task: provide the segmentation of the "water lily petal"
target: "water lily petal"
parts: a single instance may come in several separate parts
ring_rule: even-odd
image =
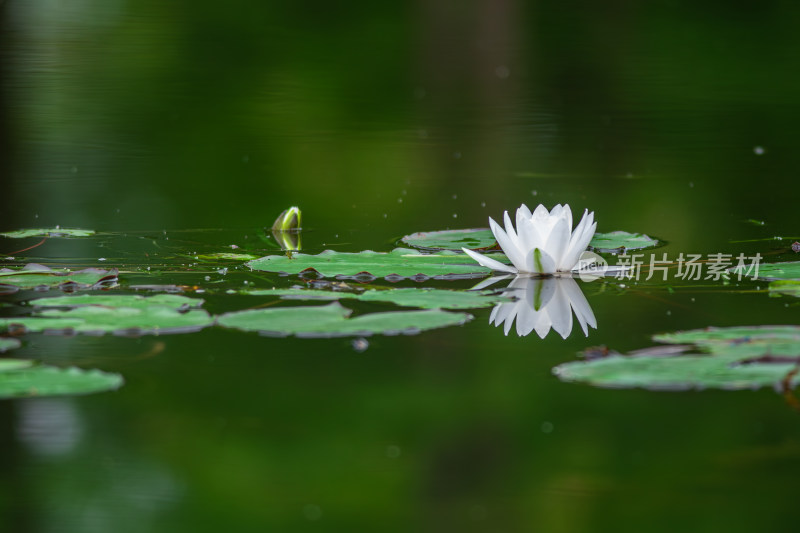
[[[517,211],[517,216],[519,217],[521,213],[525,218],[531,219],[532,215],[532,214],[529,208],[523,203]]]
[[[513,274],[507,274],[499,276],[492,276],[481,281],[477,284],[469,289],[467,290],[473,291],[477,291],[482,290],[489,287],[497,282],[505,280],[513,276]]]
[[[504,213],[504,224],[506,233],[516,249],[521,252],[520,241],[518,236],[515,230],[510,217],[507,210]]]
[[[570,242],[570,235],[571,227],[567,225],[567,218],[559,218],[554,227],[544,247],[553,259],[555,263],[556,270],[561,271],[569,271],[574,264],[564,265],[563,258]]]
[[[498,304],[493,308],[490,314],[489,320],[490,324],[494,324],[496,316],[497,316],[498,312],[502,306],[503,304]]]
[[[493,270],[513,273],[517,272],[517,269],[499,262],[491,258],[485,256],[477,252],[464,248],[461,249],[463,251],[482,266],[489,268]]]
[[[544,246],[544,242],[536,225],[521,209],[518,208],[516,218],[517,226],[517,230],[520,246],[520,250],[525,256],[532,249],[537,247],[541,248]]]
[[[530,220],[532,225],[537,231],[542,243],[547,241],[555,224],[560,218],[559,214],[562,206],[558,205],[552,209],[557,214],[553,217],[544,206],[540,204],[535,210]]]
[[[571,209],[568,204],[564,204],[562,212],[562,217],[566,219],[568,228],[569,228],[570,232],[572,231],[573,221]]]
[[[595,232],[596,227],[596,223],[593,222],[594,218],[594,212],[590,213],[589,214],[587,209],[578,225],[572,233],[568,247],[562,259],[562,263],[566,269],[573,269],[578,262],[582,253],[586,250]]]
[[[546,251],[539,248],[535,248],[527,254],[525,261],[525,272],[537,274],[554,274],[556,271],[556,265],[554,259]]]
[[[527,336],[534,328],[537,322],[537,312],[533,308],[526,304],[521,304],[517,306],[516,331],[518,336]]]
[[[552,299],[556,294],[556,285],[558,280],[554,278],[528,278],[528,293],[531,298],[532,307],[538,311],[543,310],[548,306]]]
[[[519,248],[516,244],[496,222],[490,217],[489,220],[491,230],[500,246],[509,259],[518,270],[524,267],[524,256]]]
[[[587,299],[574,279],[570,278],[566,278],[562,280],[564,292],[569,300],[576,317],[583,331],[584,335],[588,337],[588,330],[587,325],[595,329],[597,328],[596,319],[590,306]]]
[[[539,204],[535,209],[532,214],[530,218],[534,219],[541,219],[549,217],[550,213],[543,204]]]
[[[548,305],[546,311],[549,315],[552,322],[552,326],[562,338],[566,339],[572,329],[572,310],[569,297],[565,290],[561,280],[553,280],[557,285],[556,287],[557,293]]]
[[[515,309],[517,305],[513,302],[511,303],[506,303],[498,304],[493,310],[490,316],[490,323],[494,323],[496,326],[505,323],[510,317],[513,321],[513,317],[516,313]]]
[[[504,326],[504,335],[507,336],[514,322],[520,308],[517,306],[509,306],[501,311],[498,316],[498,322],[496,322],[497,327],[502,323]]]
[[[534,325],[534,329],[539,337],[543,340],[549,332],[552,326],[552,322],[548,313],[544,312],[536,313],[536,322]]]

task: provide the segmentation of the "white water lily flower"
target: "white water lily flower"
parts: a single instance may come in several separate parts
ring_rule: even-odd
[[[497,326],[504,325],[504,332],[507,336],[516,319],[516,333],[520,336],[525,336],[534,330],[542,340],[553,328],[564,340],[571,333],[573,326],[573,310],[584,334],[588,337],[588,327],[597,328],[596,319],[588,302],[575,280],[570,277],[535,278],[528,276],[517,276],[509,285],[504,293],[516,297],[515,301],[499,304],[492,310],[489,321]]]
[[[594,212],[585,211],[581,220],[573,232],[572,225],[572,214],[569,205],[556,205],[550,212],[541,203],[532,213],[526,205],[522,204],[516,213],[516,230],[507,211],[504,214],[505,230],[490,217],[490,227],[498,243],[514,266],[509,266],[466,248],[461,249],[481,265],[497,271],[546,275],[573,271],[578,267],[581,254],[585,251],[595,232]]]

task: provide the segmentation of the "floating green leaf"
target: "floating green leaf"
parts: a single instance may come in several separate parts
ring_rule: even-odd
[[[401,241],[413,247],[428,250],[459,250],[463,247],[471,249],[485,249],[495,247],[496,242],[491,230],[483,228],[476,229],[448,230],[443,231],[421,232],[403,237]],[[624,250],[637,250],[657,246],[660,242],[644,234],[619,231],[607,233],[595,233],[589,247],[600,252],[616,252]]]
[[[88,268],[76,271],[71,271],[67,269],[54,269],[38,264],[32,263],[20,268],[6,268],[0,269],[0,292],[5,292],[9,290],[28,289],[43,286],[77,289],[94,287],[99,285],[107,286],[116,282],[118,274],[117,269],[106,270],[95,268]]]
[[[10,371],[19,369],[28,368],[34,365],[35,361],[24,359],[0,359],[0,372]]]
[[[730,268],[729,271],[735,275],[755,277],[759,279],[774,280],[800,280],[800,261],[796,262],[763,263],[756,266],[747,264]]]
[[[765,343],[773,348],[786,342],[796,344],[800,349],[800,326],[788,325],[769,325],[762,326],[713,327],[653,335],[653,339],[658,342],[673,344],[684,344],[689,343],[698,345],[708,350],[718,351],[723,349],[730,350],[740,346],[751,346],[757,343]]]
[[[658,240],[641,233],[631,233],[623,231],[614,231],[607,233],[595,233],[590,243],[589,247],[598,252],[618,252],[639,250],[657,246],[659,242]]]
[[[222,326],[248,331],[256,331],[263,334],[279,336],[296,335],[302,337],[329,337],[352,336],[411,334],[426,330],[461,324],[471,320],[472,316],[465,313],[456,313],[438,310],[400,311],[367,314],[348,319],[351,311],[334,302],[324,306],[291,307],[249,310],[224,314],[218,317],[217,323]]]
[[[22,360],[3,360],[0,366],[0,398],[36,397],[58,395],[76,395],[93,393],[117,389],[123,384],[123,378],[118,374],[102,372],[98,370],[83,370],[76,368],[60,368],[43,365],[33,365],[32,361]]]
[[[11,238],[44,237],[86,237],[94,235],[97,233],[93,230],[58,228],[53,228],[47,229],[37,228],[35,229],[26,229],[0,233],[0,236]]]
[[[390,302],[401,306],[428,309],[465,309],[487,307],[503,301],[511,301],[511,298],[487,292],[437,289],[398,288],[381,290],[371,289],[360,293],[352,292],[334,291],[307,289],[272,289],[247,291],[246,294],[259,295],[279,296],[284,299],[321,300],[356,299],[361,301],[384,302]]]
[[[790,296],[800,298],[800,280],[776,280],[770,282],[768,288],[770,296],[778,297],[782,295]]]
[[[402,237],[401,241],[406,244],[420,249],[431,250],[461,250],[462,247],[477,250],[491,248],[496,246],[496,241],[491,231],[486,228],[472,229],[448,230],[441,231],[420,232]]]
[[[14,338],[0,337],[0,354],[10,350],[18,348],[21,344],[19,340]],[[0,364],[1,362],[4,360],[0,360]]]
[[[795,386],[800,383],[800,375],[794,373],[800,363],[800,326],[744,326],[746,327],[712,328],[656,335],[654,341],[672,344],[687,344],[667,354],[657,350],[642,350],[638,354],[616,355],[558,365],[553,371],[561,380],[586,382],[602,387],[634,387],[681,390],[698,388],[751,389],[783,383]],[[688,353],[694,348],[697,353]]]
[[[35,307],[79,307],[90,306],[135,308],[142,309],[157,306],[163,306],[178,310],[184,310],[194,308],[200,308],[205,300],[174,294],[157,294],[152,296],[125,294],[83,294],[79,295],[72,295],[34,299],[29,304]]]
[[[267,256],[247,263],[249,267],[255,270],[293,274],[314,270],[323,276],[351,277],[361,275],[369,275],[373,277],[406,278],[429,278],[444,279],[462,277],[477,277],[490,273],[490,269],[481,266],[463,253],[445,252],[434,254],[424,254],[415,250],[399,248],[387,253],[365,251],[357,253],[344,253],[328,250],[316,255],[310,255],[295,253],[288,257],[284,255]],[[508,264],[507,258],[501,254],[491,254],[488,256]]]
[[[23,328],[27,332],[104,333],[110,332],[135,335],[179,333],[196,331],[212,324],[214,319],[204,310],[198,308],[204,301],[173,294],[161,294],[152,296],[132,295],[79,295],[37,299],[30,303],[35,308],[32,316],[5,318],[0,318],[0,329]]]
[[[238,293],[256,296],[276,296],[285,299],[330,301],[342,299],[357,299],[361,293],[351,292],[340,292],[327,290],[311,289],[292,288],[290,289],[259,289],[238,291]]]
[[[796,367],[795,363],[746,364],[736,364],[740,359],[734,356],[712,355],[685,355],[669,357],[621,356],[617,355],[585,362],[576,362],[560,365],[553,370],[561,380],[587,382],[597,386],[619,388],[638,387],[652,389],[678,390],[712,388],[729,389],[751,389],[773,385],[780,382]],[[798,384],[796,377],[792,382],[794,387]]]
[[[222,252],[220,253],[201,254],[194,256],[196,259],[212,261],[221,260],[226,260],[247,261],[259,258],[256,255],[239,253]]]

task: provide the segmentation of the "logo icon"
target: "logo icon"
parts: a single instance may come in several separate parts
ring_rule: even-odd
[[[580,257],[576,267],[578,276],[583,282],[590,282],[598,279],[604,277],[608,269],[607,261],[602,257],[594,252],[584,251]]]

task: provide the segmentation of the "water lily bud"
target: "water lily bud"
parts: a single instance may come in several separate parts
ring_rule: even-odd
[[[272,231],[297,231],[301,230],[301,212],[299,208],[294,206],[287,209],[280,214],[275,221],[272,227]]]

